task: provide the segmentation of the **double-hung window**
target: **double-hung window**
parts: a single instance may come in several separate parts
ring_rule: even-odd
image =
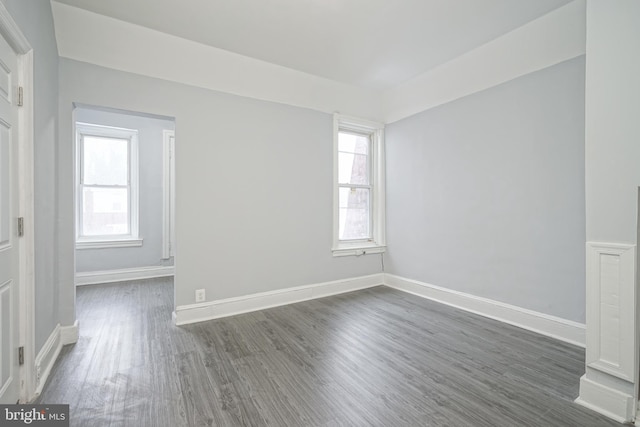
[[[384,205],[384,128],[381,124],[336,114],[334,118],[334,223],[333,252],[334,256],[360,255],[370,253],[380,253],[385,251]]]
[[[76,207],[76,233],[77,239],[76,246],[81,249],[91,248],[141,246],[143,241],[138,235],[138,130],[102,126],[84,123],[76,123],[77,158],[76,179],[77,184]]]

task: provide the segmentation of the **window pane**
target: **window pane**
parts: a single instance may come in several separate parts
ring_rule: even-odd
[[[342,152],[346,152],[355,153],[366,155],[369,153],[369,145],[370,139],[369,135],[352,133],[340,131],[338,135],[338,151]]]
[[[370,190],[365,188],[339,188],[339,240],[346,240],[367,239],[371,237],[370,228]]]
[[[109,235],[118,235],[129,234],[128,214],[129,206],[128,188],[92,188],[83,187],[83,227],[82,234],[86,236]]]
[[[370,140],[370,136],[343,132],[339,132],[338,170],[339,174],[338,179],[340,184],[354,184],[369,185],[369,158],[368,154],[369,150]]]
[[[92,184],[109,185],[128,185],[128,145],[129,141],[125,139],[108,138],[89,136],[84,136],[83,143],[83,184],[94,185]]]
[[[339,184],[354,184],[369,185],[368,156],[359,154],[345,153],[339,152],[338,157]]]

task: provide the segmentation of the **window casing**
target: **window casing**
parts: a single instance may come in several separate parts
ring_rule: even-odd
[[[80,249],[141,246],[143,241],[139,236],[138,224],[139,220],[138,209],[138,134],[137,130],[103,126],[85,123],[76,123],[76,181],[77,185],[76,202],[76,247]]]
[[[384,125],[373,122],[337,114],[334,117],[334,215],[333,238],[333,256],[360,255],[385,252],[385,234],[384,149]]]
[[[175,130],[163,130],[163,225],[163,232],[162,259],[168,259],[175,256]]]

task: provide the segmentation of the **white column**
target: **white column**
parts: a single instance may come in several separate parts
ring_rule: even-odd
[[[587,331],[586,372],[580,383],[580,395],[577,402],[620,421],[635,421],[638,398],[639,364],[637,266],[638,218],[638,188],[640,184],[640,0],[587,0],[586,93],[586,181]]]

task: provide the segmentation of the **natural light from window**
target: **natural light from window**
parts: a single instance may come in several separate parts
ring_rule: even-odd
[[[346,116],[335,113],[334,118],[334,130],[333,147],[334,151],[333,198],[333,239],[332,252],[333,256],[357,256],[382,253],[386,250],[385,235],[384,125],[363,119]]]
[[[370,136],[351,132],[340,131],[338,143],[338,169],[339,191],[339,240],[371,240],[371,225],[370,202],[371,198],[370,161]]]
[[[85,136],[83,140],[83,209],[82,236],[126,235],[130,233],[129,218],[129,140],[125,139]]]

